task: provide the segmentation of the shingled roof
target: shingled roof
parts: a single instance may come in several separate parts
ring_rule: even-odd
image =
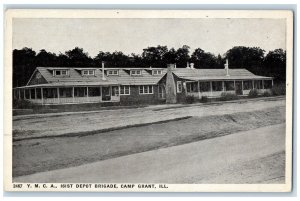
[[[78,68],[69,68],[61,67],[63,68],[57,67],[37,67],[37,69],[45,79],[48,83],[55,82],[98,82],[101,80],[102,76],[102,72],[100,69],[92,68],[83,68],[86,69],[94,69],[95,71],[95,75],[93,76],[82,76],[80,70],[82,69]],[[54,70],[58,70],[60,69],[65,70],[69,70],[69,75],[67,76],[62,76],[56,77],[58,76],[53,76],[52,71]]]
[[[87,86],[96,85],[156,85],[163,77],[167,72],[167,68],[105,68],[105,80],[102,79],[102,70],[98,68],[88,67],[83,68],[61,67],[37,67],[36,71],[40,73],[46,81],[47,83],[40,84],[39,86],[80,86],[89,85]],[[223,69],[202,69],[180,68],[176,68],[171,71],[178,77],[184,79],[193,81],[218,80],[226,80],[269,79],[273,79],[270,77],[258,76],[245,69],[229,69],[229,76],[226,75],[226,71]],[[65,69],[69,70],[69,75],[65,76],[53,76],[53,70],[57,70],[59,69]],[[91,69],[95,70],[95,75],[83,76],[80,71],[84,69]],[[141,75],[136,75],[134,76],[130,75],[130,70],[137,70],[137,69],[141,70]],[[107,70],[118,70],[118,75],[107,75]],[[154,70],[162,70],[162,74],[158,75],[153,75],[152,72]],[[33,85],[29,86],[32,87]]]
[[[109,78],[110,79],[115,81],[122,85],[153,85],[157,84],[162,77],[163,77],[165,73],[166,75],[167,69],[159,69],[162,70],[162,74],[160,75],[152,75],[152,70],[155,70],[149,68],[147,69],[143,68],[145,69],[140,69],[141,71],[141,75],[134,76],[130,75],[130,69],[125,69],[119,70],[119,75],[117,76],[108,76]],[[134,70],[136,69],[131,69]]]
[[[226,70],[222,69],[201,69],[181,68],[177,68],[173,70],[173,73],[177,76],[183,79],[191,80],[195,81],[202,80],[231,80],[260,79],[273,79],[270,77],[258,76],[245,69],[229,69],[229,76],[226,75]]]

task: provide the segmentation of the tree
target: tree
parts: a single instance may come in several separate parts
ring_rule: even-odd
[[[22,86],[26,85],[31,75],[34,71],[36,67],[36,62],[35,60],[36,52],[34,51],[30,48],[24,47],[24,48],[20,50],[14,49],[13,52],[13,86],[15,87]]]
[[[225,58],[229,60],[229,68],[244,68],[250,71],[255,74],[260,75],[262,75],[263,69],[264,53],[265,51],[258,47],[250,47],[236,46],[238,47],[234,47],[226,52],[225,57]]]
[[[226,52],[226,60],[227,58],[230,62],[229,64],[231,68],[250,68],[256,66],[257,66],[261,67],[264,59],[264,53],[265,51],[258,47],[250,47],[236,46]]]
[[[144,61],[141,55],[132,53],[130,57],[129,58],[129,62],[130,62],[129,66],[136,67],[145,67],[147,66]]]
[[[92,58],[88,56],[88,53],[83,51],[83,49],[78,47],[76,47],[72,50],[66,51],[65,53],[69,61],[69,65],[72,66],[77,67],[81,67],[94,66]]]
[[[182,45],[184,46],[182,48],[178,48],[176,52],[176,63],[178,67],[186,67],[187,61],[188,63],[190,59],[189,52],[190,47],[186,45]]]
[[[190,61],[194,63],[195,63],[195,68],[219,68],[220,66],[218,64],[218,60],[216,56],[208,52],[206,52],[200,48],[198,48],[192,53]]]
[[[168,50],[167,46],[162,46],[158,45],[157,47],[150,47],[143,49],[142,57],[145,65],[151,67],[149,66],[156,67],[160,67],[165,66],[165,65],[164,57]]]
[[[285,51],[281,49],[276,49],[273,51],[269,51],[264,60],[264,72],[267,76],[271,76],[275,78],[276,81],[281,82],[285,82],[286,78],[286,51]]]
[[[168,64],[172,64],[176,63],[177,59],[177,53],[175,49],[173,48],[169,49],[164,55],[163,60],[165,65]]]
[[[57,63],[57,58],[56,54],[49,52],[48,52],[44,49],[42,49],[36,56],[36,62],[37,66],[58,66]]]

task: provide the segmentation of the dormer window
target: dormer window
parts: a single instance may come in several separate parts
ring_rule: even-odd
[[[162,74],[162,70],[153,70],[153,75],[161,75]]]
[[[95,75],[95,70],[82,70],[82,75],[84,76],[88,76]]]
[[[69,71],[67,70],[63,70],[59,69],[61,70],[53,70],[53,76],[58,76],[56,77],[63,76],[68,76],[69,75]]]
[[[142,74],[141,70],[131,70],[131,75],[134,76],[140,76]]]
[[[108,70],[107,74],[110,75],[118,75],[118,70]]]

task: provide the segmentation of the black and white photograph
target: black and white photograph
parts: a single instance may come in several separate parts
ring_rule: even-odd
[[[255,11],[147,10],[22,10],[6,11],[5,84],[5,112],[6,116],[5,139],[5,188],[10,191],[98,191],[121,192],[201,192],[224,191],[291,192],[292,151],[293,13],[287,10]]]

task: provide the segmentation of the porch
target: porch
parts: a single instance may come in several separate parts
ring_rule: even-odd
[[[59,104],[71,104],[88,103],[111,102],[120,102],[120,96],[119,94],[120,90],[120,86],[83,86],[73,87],[69,86],[59,87],[36,87],[29,86],[25,87],[19,88],[14,89],[14,99],[20,99],[27,100],[33,103],[44,105]]]
[[[256,89],[260,95],[267,91],[270,91],[273,85],[273,80],[225,80],[219,81],[221,80],[217,81],[187,81],[186,84],[186,95],[188,95],[196,97],[200,99],[204,96],[209,97],[220,97],[222,93],[227,92],[225,93],[230,93],[242,96],[244,95],[248,95],[250,91]]]

